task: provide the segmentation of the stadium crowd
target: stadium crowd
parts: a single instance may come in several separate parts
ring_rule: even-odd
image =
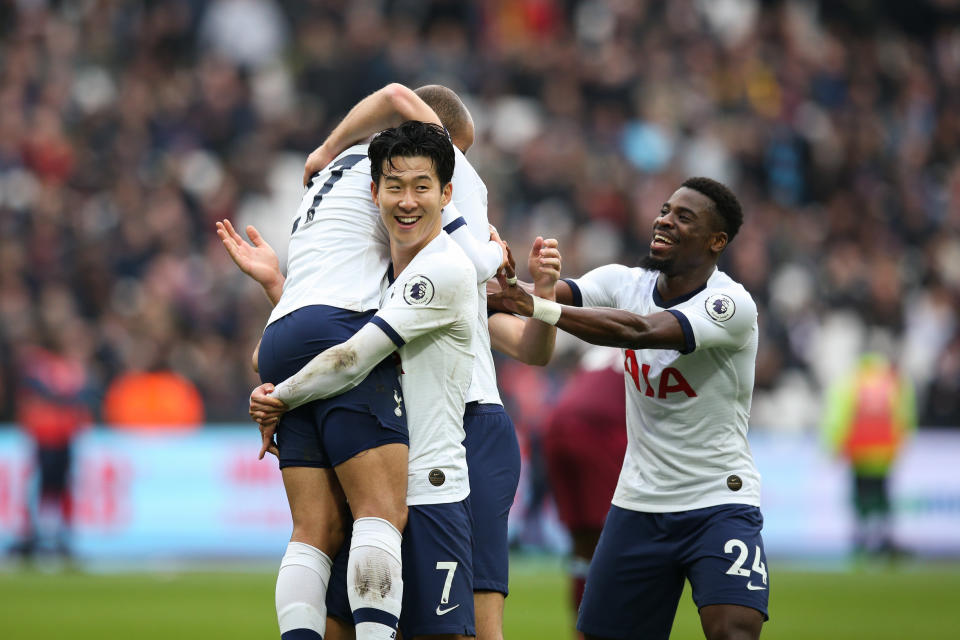
[[[637,261],[663,199],[688,175],[708,175],[731,185],[745,206],[746,223],[720,265],[751,292],[759,307],[761,333],[752,421],[756,428],[814,429],[823,391],[869,345],[893,354],[917,387],[921,426],[960,425],[960,1],[848,2],[729,0],[489,0],[482,2],[207,0],[65,2],[0,0],[0,422],[14,421],[22,353],[36,343],[67,352],[87,368],[91,409],[102,418],[102,401],[113,381],[128,371],[175,371],[198,387],[208,422],[247,420],[247,394],[258,382],[249,359],[269,312],[269,302],[231,263],[213,229],[216,219],[255,224],[282,254],[306,156],[356,101],[389,82],[446,84],[467,98],[479,130],[470,158],[490,189],[490,220],[514,246],[525,247],[537,233],[559,237],[565,275],[578,276],[600,263]],[[557,391],[577,359],[572,338],[545,371],[502,362],[501,383],[518,427],[537,430],[537,406]]]

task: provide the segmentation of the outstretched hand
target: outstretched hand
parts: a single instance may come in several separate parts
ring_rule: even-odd
[[[251,242],[247,242],[234,228],[228,219],[216,222],[217,233],[231,258],[242,271],[265,288],[275,285],[277,280],[282,278],[277,254],[261,235],[253,225],[248,225],[245,230]]]
[[[500,287],[500,291],[493,294],[488,294],[488,307],[498,310],[525,316],[532,316],[533,310],[533,299],[515,280],[511,283],[508,278],[514,273],[512,269],[506,272],[498,272],[497,281]]]

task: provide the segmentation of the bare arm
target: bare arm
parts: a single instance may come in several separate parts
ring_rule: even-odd
[[[324,168],[340,153],[347,148],[385,129],[397,126],[405,121],[412,120],[441,124],[439,119],[432,109],[410,89],[402,84],[391,83],[358,102],[331,133],[321,146],[314,150],[308,157],[305,167],[303,182],[305,186],[314,174]]]
[[[643,316],[622,310],[609,308],[583,308],[560,305],[556,327],[592,344],[625,348],[648,348],[685,350],[687,346],[683,331],[679,321],[672,313],[665,311]],[[534,298],[520,287],[505,287],[499,296],[503,306],[512,312],[532,318],[534,311]]]
[[[556,327],[538,320],[525,320],[509,314],[495,314],[488,319],[492,348],[526,364],[544,366],[550,361],[555,347]],[[528,260],[528,266],[534,279],[533,290],[539,297],[550,300],[554,299],[554,294],[561,267],[561,260],[557,240],[538,237],[534,242]]]
[[[367,324],[348,340],[317,355],[298,372],[278,385],[271,395],[281,401],[289,408],[294,408],[311,401],[336,395],[354,387],[362,381],[377,364],[397,348],[394,343],[377,325]]]
[[[274,250],[262,237],[253,225],[248,225],[245,230],[251,241],[247,242],[234,228],[228,219],[216,222],[217,233],[231,258],[240,270],[261,285],[272,305],[276,306],[282,294],[285,278],[280,270],[278,258]]]

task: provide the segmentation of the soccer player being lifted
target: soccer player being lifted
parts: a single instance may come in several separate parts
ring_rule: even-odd
[[[486,187],[462,153],[473,143],[473,120],[458,96],[447,88],[435,85],[413,90],[393,83],[360,101],[308,160],[304,178],[309,187],[294,221],[286,284],[273,251],[250,226],[246,229],[254,244],[247,244],[227,221],[218,224],[218,232],[232,258],[244,272],[260,283],[276,306],[270,322],[291,323],[284,315],[306,305],[297,315],[314,314],[318,303],[343,305],[344,291],[363,290],[363,283],[377,276],[368,263],[384,239],[360,223],[380,215],[370,198],[370,170],[366,145],[352,143],[409,119],[443,123],[454,144],[453,204],[441,211],[444,229],[470,257],[482,284],[503,265],[505,246],[490,237],[486,211]],[[519,479],[519,449],[511,420],[504,411],[497,390],[490,343],[498,350],[529,364],[545,364],[552,351],[556,328],[536,321],[526,322],[510,314],[496,313],[487,320],[485,287],[480,284],[473,344],[476,356],[464,420],[468,466],[471,481],[470,512],[473,525],[474,594],[477,637],[481,640],[502,639],[502,614],[508,574],[507,517]],[[539,295],[552,298],[560,263],[555,239],[536,240],[527,261]],[[352,635],[351,607],[338,594],[346,569],[338,563],[334,567],[328,602],[328,636]],[[296,370],[318,351],[289,342],[287,348],[298,356],[282,371],[268,371],[263,379],[278,382]],[[278,582],[278,611],[284,607],[279,594],[288,592],[286,574],[299,569],[282,569]],[[323,324],[314,324],[310,334],[300,332],[293,338],[318,344],[310,335],[319,333]],[[302,407],[291,414],[295,426],[298,414],[309,409]],[[291,436],[279,436],[282,443],[290,444]],[[319,556],[325,572],[329,558]],[[348,465],[364,464],[362,456]],[[358,472],[345,480],[363,478]],[[328,529],[316,518],[317,528]],[[288,466],[281,452],[281,466]],[[327,339],[318,346],[331,346]],[[368,301],[363,308],[377,305]]]
[[[716,268],[718,258],[742,225],[742,209],[729,188],[709,178],[690,178],[664,203],[654,223],[649,252],[637,269],[614,264],[597,268],[578,279],[558,282],[556,294],[559,303],[539,299],[500,278],[503,292],[490,298],[491,305],[548,322],[588,342],[624,348],[628,448],[613,500],[587,579],[577,628],[589,639],[667,639],[686,577],[689,581],[707,639],[757,639],[767,615],[769,582],[761,533],[760,479],[749,450],[747,434],[758,339],[756,306],[746,289]]]

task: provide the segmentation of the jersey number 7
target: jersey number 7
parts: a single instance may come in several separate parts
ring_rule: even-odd
[[[361,154],[352,154],[343,157],[334,163],[331,167],[330,176],[318,190],[314,196],[311,206],[307,211],[305,215],[305,224],[312,222],[316,209],[322,201],[323,197],[327,195],[333,187],[342,177],[344,171],[349,169],[368,156]],[[302,217],[297,217],[293,224],[291,235],[297,231]],[[313,179],[308,184],[308,188],[312,187]]]

